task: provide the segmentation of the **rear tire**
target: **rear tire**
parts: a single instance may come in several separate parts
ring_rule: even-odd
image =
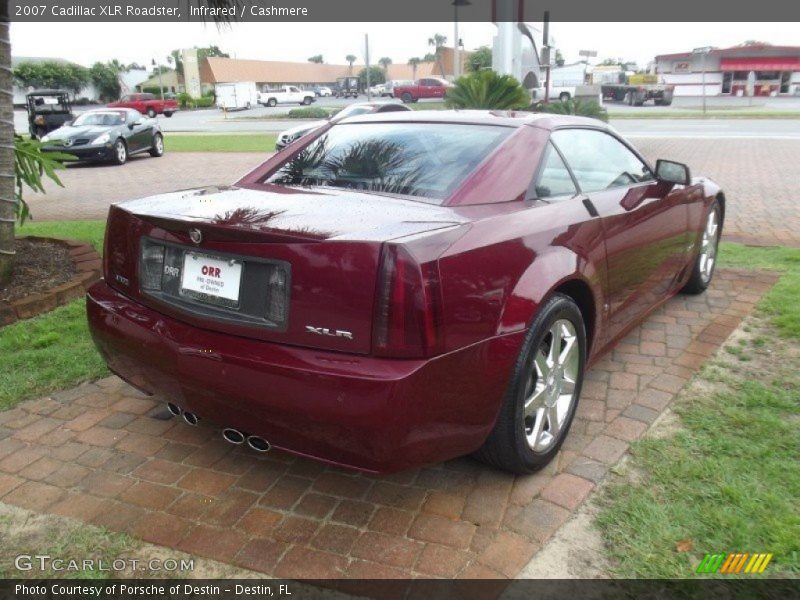
[[[407,92],[406,92],[401,95],[401,99],[403,103],[407,104],[413,102],[413,98],[411,94]]]
[[[559,96],[559,100],[562,102],[566,102],[570,100],[571,97],[570,94],[566,92],[562,92]]]
[[[156,118],[157,114],[155,110],[151,107],[147,109],[146,113],[149,119],[150,118]]]
[[[308,97],[304,97],[302,102],[301,104],[306,106],[311,104],[312,103],[312,99],[311,98],[307,96]]]
[[[711,283],[716,265],[716,259],[722,227],[722,212],[719,203],[715,200],[708,211],[701,240],[701,245],[692,268],[691,276],[681,291],[687,294],[699,294],[705,291]]]
[[[277,104],[277,100],[274,98],[270,98],[267,102],[267,106],[271,107],[275,107]]]
[[[555,294],[543,304],[526,335],[494,428],[482,447],[475,454],[476,458],[496,467],[518,474],[526,474],[539,470],[548,464],[558,452],[570,428],[580,396],[586,353],[586,334],[580,310],[572,299],[562,294]],[[552,344],[555,339],[559,342],[557,347]]]
[[[170,118],[172,117],[174,113],[173,112],[169,112],[165,111],[164,114],[165,117]]]

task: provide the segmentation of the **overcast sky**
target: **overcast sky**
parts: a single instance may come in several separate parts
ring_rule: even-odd
[[[404,63],[412,56],[421,57],[428,52],[427,39],[434,33],[443,33],[451,43],[453,36],[453,23],[243,23],[219,30],[212,24],[192,23],[11,23],[12,52],[13,56],[36,56],[59,57],[85,65],[116,58],[125,63],[150,64],[153,57],[165,64],[165,57],[172,49],[215,44],[237,58],[304,61],[311,55],[322,54],[327,63],[345,63],[344,57],[351,53],[363,59],[363,34],[369,32],[372,62],[386,55],[396,63]],[[798,23],[552,23],[551,34],[568,62],[577,61],[580,49],[596,50],[599,58],[620,57],[645,66],[657,54],[685,51],[702,46],[727,47],[752,38],[778,45],[794,45],[800,43]],[[461,23],[459,35],[468,49],[491,44],[496,27],[489,23]]]

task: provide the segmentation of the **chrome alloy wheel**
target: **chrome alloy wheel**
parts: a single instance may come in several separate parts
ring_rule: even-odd
[[[155,148],[156,152],[160,155],[163,154],[164,150],[164,146],[163,139],[162,137],[157,135],[156,138],[155,144]]]
[[[706,226],[703,234],[700,252],[699,263],[699,268],[702,279],[704,283],[708,283],[713,273],[718,245],[719,230],[718,213],[717,209],[712,209],[708,216]]]
[[[127,150],[123,142],[118,142],[116,145],[116,153],[118,162],[123,163],[126,161],[127,155]]]
[[[580,359],[578,338],[573,323],[565,319],[559,319],[553,323],[536,352],[533,363],[533,373],[526,391],[523,409],[525,432],[528,445],[536,453],[546,452],[557,440],[576,399],[575,389],[579,374]]]

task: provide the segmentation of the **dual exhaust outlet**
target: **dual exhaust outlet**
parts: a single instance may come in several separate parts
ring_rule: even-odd
[[[270,443],[262,438],[257,436],[252,436],[233,428],[226,428],[222,430],[222,436],[226,441],[235,445],[240,445],[245,444],[256,452],[265,453],[271,449]],[[167,408],[171,414],[177,417],[182,417],[185,422],[192,426],[196,426],[199,421],[199,417],[195,414],[188,411],[184,411],[177,405],[171,402],[167,402]]]

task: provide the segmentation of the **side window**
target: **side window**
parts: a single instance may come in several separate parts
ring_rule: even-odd
[[[577,193],[573,180],[566,166],[560,156],[551,143],[548,143],[538,176],[534,186],[535,197],[543,199],[559,196],[574,195]]]
[[[599,131],[587,129],[566,129],[553,132],[551,138],[562,154],[572,171],[582,192],[594,192],[616,187],[625,187],[654,179],[652,172],[634,153],[618,140],[609,134]]]

